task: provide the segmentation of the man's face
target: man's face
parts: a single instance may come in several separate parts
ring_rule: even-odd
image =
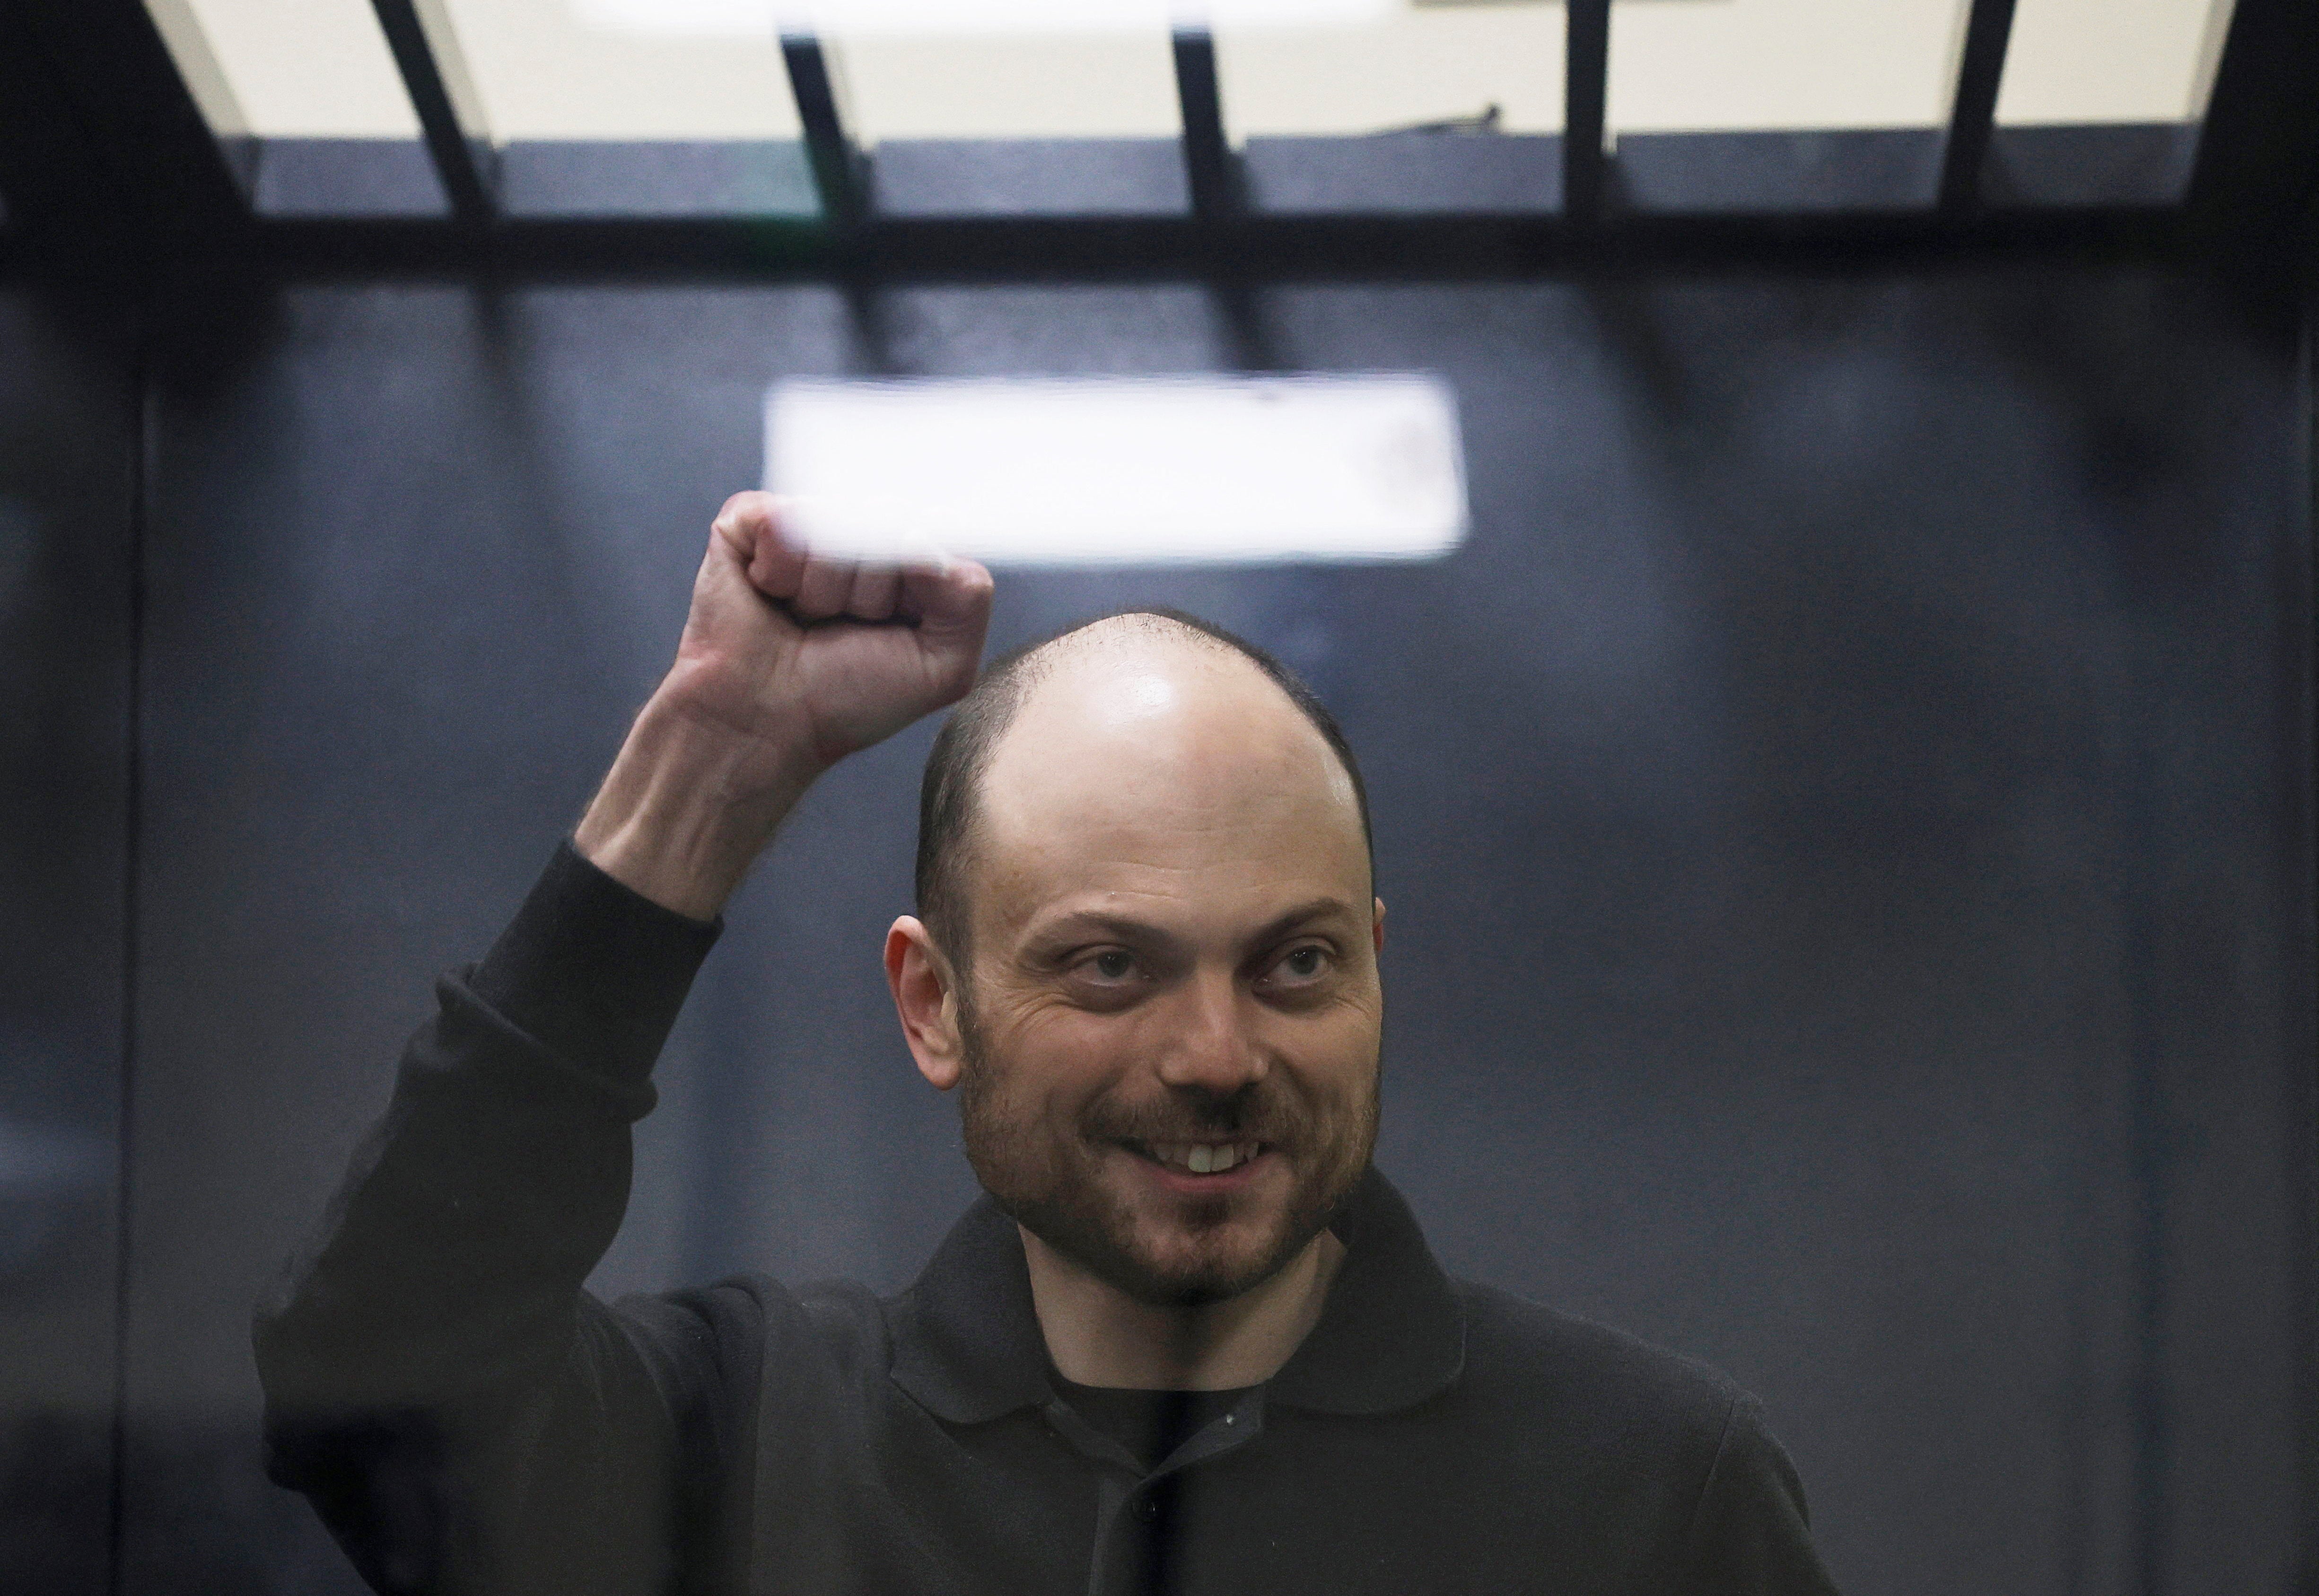
[[[959,972],[965,1149],[982,1183],[1017,1221],[1055,1249],[1141,1302],[1187,1303],[1232,1297],[1270,1276],[1315,1235],[1365,1169],[1376,1136],[1382,1000],[1376,960],[1381,926],[1352,787],[1324,743],[1273,685],[1240,658],[1182,643],[1147,643],[1067,660],[1030,694],[987,771],[965,880],[971,920],[971,969]]]

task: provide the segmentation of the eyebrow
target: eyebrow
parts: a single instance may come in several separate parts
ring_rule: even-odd
[[[1029,940],[1033,945],[1045,945],[1078,932],[1103,932],[1127,941],[1172,942],[1181,940],[1161,926],[1130,916],[1089,910],[1069,913],[1038,929]],[[1345,899],[1323,896],[1292,907],[1266,923],[1250,941],[1256,946],[1272,942],[1311,922],[1335,915],[1352,918],[1357,911]]]

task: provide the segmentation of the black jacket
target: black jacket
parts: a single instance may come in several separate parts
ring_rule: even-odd
[[[799,1294],[759,1275],[605,1307],[581,1288],[618,1224],[628,1187],[631,1123],[652,1106],[648,1072],[715,930],[657,909],[564,849],[483,964],[440,983],[440,1013],[410,1042],[388,1114],[364,1145],[317,1238],[257,1315],[272,1477],[308,1494],[365,1575],[381,1591],[943,1592],[1827,1592],[1794,1474],[1751,1400],[1710,1369],[1440,1271],[1400,1195],[1372,1171],[1339,1228],[1348,1249],[1322,1319],[1290,1362],[1149,1471],[1055,1394],[1014,1225],[986,1199],[963,1216],[911,1289],[890,1300],[844,1284]]]

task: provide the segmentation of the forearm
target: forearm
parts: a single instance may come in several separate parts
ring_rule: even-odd
[[[823,766],[802,736],[784,740],[724,726],[689,699],[681,666],[640,713],[610,771],[575,833],[574,846],[583,857],[634,891],[669,910],[699,921],[712,920]]]

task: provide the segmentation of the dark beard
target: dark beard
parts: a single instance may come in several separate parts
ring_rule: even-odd
[[[1344,1113],[1313,1113],[1268,1078],[1231,1096],[1179,1096],[1146,1112],[1106,1114],[1100,1123],[1070,1127],[1071,1141],[1059,1155],[1047,1125],[1024,1121],[1006,1102],[1004,1068],[994,1068],[963,993],[959,1015],[962,1047],[961,1122],[966,1154],[983,1187],[1016,1223],[1133,1300],[1151,1306],[1190,1307],[1234,1298],[1275,1276],[1330,1225],[1350,1197],[1367,1166],[1376,1135],[1378,1098],[1375,1087]],[[1184,1216],[1196,1242],[1188,1264],[1156,1258],[1138,1246],[1136,1213],[1105,1189],[1089,1165],[1088,1145],[1195,1140],[1250,1140],[1294,1149],[1304,1159],[1320,1160],[1302,1172],[1275,1232],[1257,1253],[1235,1259],[1196,1241],[1224,1231],[1236,1219],[1237,1201],[1222,1195],[1189,1205]]]

